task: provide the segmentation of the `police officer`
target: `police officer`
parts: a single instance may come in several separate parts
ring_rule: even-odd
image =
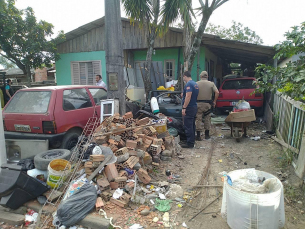
[[[202,118],[203,114],[211,109],[211,104],[214,108],[215,107],[217,98],[218,98],[219,94],[219,92],[217,88],[213,82],[209,81],[208,80],[208,74],[206,71],[202,71],[200,75],[201,80],[197,82],[197,84],[199,88],[199,93],[197,98],[197,102],[198,110],[196,117],[196,127],[197,135],[196,139],[197,141],[201,141],[201,131],[203,131],[202,122]],[[211,122],[211,113],[207,114],[209,115],[205,115],[204,119],[205,139],[209,139],[210,138],[209,133]],[[215,93],[214,100],[213,102],[212,98],[213,92]]]
[[[184,148],[192,148],[194,147],[195,139],[195,120],[197,112],[197,103],[196,103],[199,90],[197,83],[192,80],[191,75],[189,71],[185,71],[187,72],[184,72],[183,79],[186,84],[183,91],[182,108],[182,113],[184,129],[187,137],[187,142],[188,143],[180,145]]]

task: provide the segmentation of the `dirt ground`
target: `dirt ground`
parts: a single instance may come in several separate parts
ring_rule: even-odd
[[[169,161],[162,161],[159,169],[152,175],[153,181],[169,181],[164,171],[169,170],[178,177],[177,182],[183,189],[183,191],[189,193],[193,197],[190,202],[184,203],[179,207],[178,202],[173,201],[169,213],[170,217],[171,227],[179,229],[185,228],[198,229],[206,228],[221,229],[229,228],[226,222],[221,216],[220,212],[222,203],[222,188],[208,187],[192,188],[199,183],[206,185],[222,185],[221,176],[219,173],[224,171],[228,172],[239,169],[252,168],[270,173],[278,177],[282,182],[284,186],[285,196],[285,208],[286,220],[284,229],[298,229],[305,228],[305,218],[304,209],[305,201],[304,197],[305,189],[302,185],[302,180],[296,177],[294,170],[281,146],[275,142],[264,132],[265,128],[263,124],[257,123],[252,123],[248,129],[248,138],[244,138],[238,143],[230,135],[230,131],[222,129],[228,127],[226,124],[214,126],[211,131],[213,137],[209,140],[197,141],[194,149],[183,149]],[[141,216],[137,214],[140,206],[131,204],[125,209],[120,208],[110,203],[107,207],[107,215],[114,217],[114,224],[123,228],[128,228],[133,224],[138,223],[148,228],[163,228],[164,224],[152,223],[152,219],[156,216],[161,222],[163,214],[158,211],[153,211],[147,216]],[[215,199],[219,195],[219,199],[214,202],[192,220],[191,219],[205,207]],[[208,158],[210,152],[213,152],[209,169],[206,169]],[[260,140],[256,141],[249,139],[253,136],[260,136]],[[15,228],[11,226],[0,225],[0,228]],[[207,179],[202,180],[202,176],[207,171]]]
[[[220,172],[224,171],[228,172],[239,169],[252,168],[270,173],[280,178],[283,182],[285,194],[285,209],[286,219],[285,228],[305,228],[304,201],[304,189],[302,185],[302,180],[295,176],[293,167],[289,164],[282,147],[272,140],[267,134],[263,133],[265,129],[264,124],[253,123],[248,129],[248,138],[244,138],[238,143],[230,135],[230,130],[222,130],[223,127],[227,127],[225,124],[214,127],[212,139],[196,142],[196,149],[182,149],[181,154],[186,158],[182,159],[177,158],[173,160],[173,163],[168,163],[168,168],[175,173],[181,175],[182,178],[181,185],[185,191],[198,184],[207,163],[209,153],[213,143],[214,147],[207,181],[206,179],[203,184],[208,185],[222,185]],[[210,228],[220,229],[229,228],[226,222],[221,216],[220,211],[222,202],[222,198],[212,204],[191,221],[190,219],[217,197],[223,188],[206,187],[193,189],[201,192],[191,202],[187,205],[180,209],[175,205],[171,211],[179,213],[175,219],[177,228],[183,228],[181,225],[184,221],[188,227],[193,229]],[[250,139],[251,136],[260,136],[261,140],[255,141]]]

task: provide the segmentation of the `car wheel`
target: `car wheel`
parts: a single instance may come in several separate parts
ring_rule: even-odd
[[[81,131],[70,131],[66,133],[63,139],[61,146],[61,148],[70,150],[74,147],[75,147],[78,141],[79,136],[81,135]]]
[[[51,161],[55,159],[62,159],[69,160],[71,156],[71,154],[70,150],[64,149],[53,149],[37,154],[34,158],[34,164],[36,169],[43,170],[45,171],[48,170],[48,166]]]

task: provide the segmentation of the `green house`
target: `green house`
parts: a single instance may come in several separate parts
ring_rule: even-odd
[[[58,85],[77,84],[95,84],[95,74],[101,74],[105,83],[106,79],[106,66],[104,46],[105,42],[105,21],[103,17],[80,27],[70,32],[66,33],[66,40],[57,46],[61,58],[56,63],[56,77]],[[231,63],[238,63],[242,71],[250,75],[255,73],[253,71],[257,63],[266,63],[272,60],[274,53],[273,47],[252,44],[222,39],[215,35],[204,34],[201,44],[200,51],[196,57],[191,73],[194,81],[199,80],[199,74],[204,70],[208,71],[209,75],[209,80],[213,81],[219,86],[223,76],[232,73]],[[181,74],[183,62],[183,30],[175,28],[170,28],[168,32],[162,37],[156,37],[155,44],[152,60],[155,64],[152,68],[152,74],[158,75],[155,82],[157,87],[161,85],[159,81],[165,82],[177,79]],[[138,81],[136,86],[141,86],[141,69],[146,58],[147,42],[145,30],[140,28],[136,23],[130,23],[129,19],[122,18],[122,40],[123,44],[125,72],[129,81],[135,82]]]

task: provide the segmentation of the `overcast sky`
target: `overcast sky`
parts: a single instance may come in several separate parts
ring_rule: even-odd
[[[304,12],[305,6],[305,0],[230,0],[216,10],[211,17],[209,22],[226,27],[230,27],[232,20],[241,23],[257,33],[263,40],[265,45],[274,45],[280,41],[284,40],[283,34],[289,30],[293,26],[298,25],[305,21],[305,16]],[[29,6],[34,9],[36,17],[51,23],[55,26],[54,32],[56,33],[60,30],[64,30],[64,32],[68,32],[82,25],[104,16],[104,0],[51,0],[17,0],[16,3],[17,8],[22,9]],[[199,7],[199,0],[193,0],[194,7]],[[124,16],[123,11],[121,16]],[[200,20],[198,15],[198,20]]]

